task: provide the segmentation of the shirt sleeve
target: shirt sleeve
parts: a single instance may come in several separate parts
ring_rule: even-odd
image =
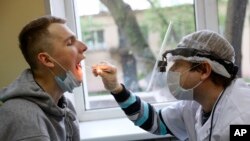
[[[151,133],[159,135],[172,134],[163,120],[161,112],[161,110],[157,111],[156,111],[154,107],[148,103],[147,103],[139,98],[138,96],[134,95],[131,93],[122,85],[123,87],[123,91],[118,94],[112,94],[119,105],[130,120],[137,126]]]

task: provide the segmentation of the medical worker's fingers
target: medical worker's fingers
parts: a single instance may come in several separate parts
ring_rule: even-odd
[[[104,85],[106,89],[112,92],[117,90],[119,87],[119,90],[121,86],[120,85],[118,82],[117,77],[117,68],[113,65],[107,62],[102,62],[98,64],[92,66],[92,71],[95,76],[100,76],[102,79]]]
[[[109,63],[105,62],[102,62],[98,64],[92,66],[92,71],[96,77],[97,76],[99,75],[102,76],[103,73],[116,74],[117,70],[117,68],[113,65]]]

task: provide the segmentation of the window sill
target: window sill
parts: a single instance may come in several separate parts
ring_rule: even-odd
[[[154,139],[158,138],[162,138],[171,137],[171,135],[161,136],[154,135],[147,132],[143,130],[138,127],[134,126],[134,124],[126,118],[122,118],[118,119],[112,119],[104,120],[92,121],[80,122],[80,136],[82,141],[109,141],[113,140],[117,141],[132,140]]]

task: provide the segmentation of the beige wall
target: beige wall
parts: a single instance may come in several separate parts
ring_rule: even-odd
[[[33,19],[43,15],[47,12],[45,12],[45,7],[44,0],[0,0],[0,49],[1,47],[0,56],[0,89],[5,86],[6,86],[14,80],[22,71],[23,70],[28,67],[18,47],[18,35],[22,27],[28,22]]]

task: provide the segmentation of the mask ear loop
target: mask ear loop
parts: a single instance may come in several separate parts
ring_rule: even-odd
[[[67,70],[56,60],[51,56],[48,54],[47,55],[58,65],[67,73]],[[54,76],[58,76],[50,69],[49,70]]]
[[[55,77],[59,77],[61,80],[62,78],[58,76],[49,68],[48,69],[53,76]]]
[[[181,72],[181,76],[182,75],[185,73],[198,66],[202,64],[201,63],[200,61],[198,64],[194,66],[183,72]],[[200,82],[196,84],[193,88],[194,88],[195,88],[200,84],[203,82],[201,80]],[[180,87],[184,89],[181,84],[180,83]],[[184,81],[185,82],[187,79],[184,80]],[[185,89],[185,90],[189,90],[189,89]],[[179,82],[181,82],[180,80]],[[191,87],[190,90],[191,89],[192,89]]]
[[[66,72],[68,71],[57,61],[53,58],[51,57],[62,69]]]

